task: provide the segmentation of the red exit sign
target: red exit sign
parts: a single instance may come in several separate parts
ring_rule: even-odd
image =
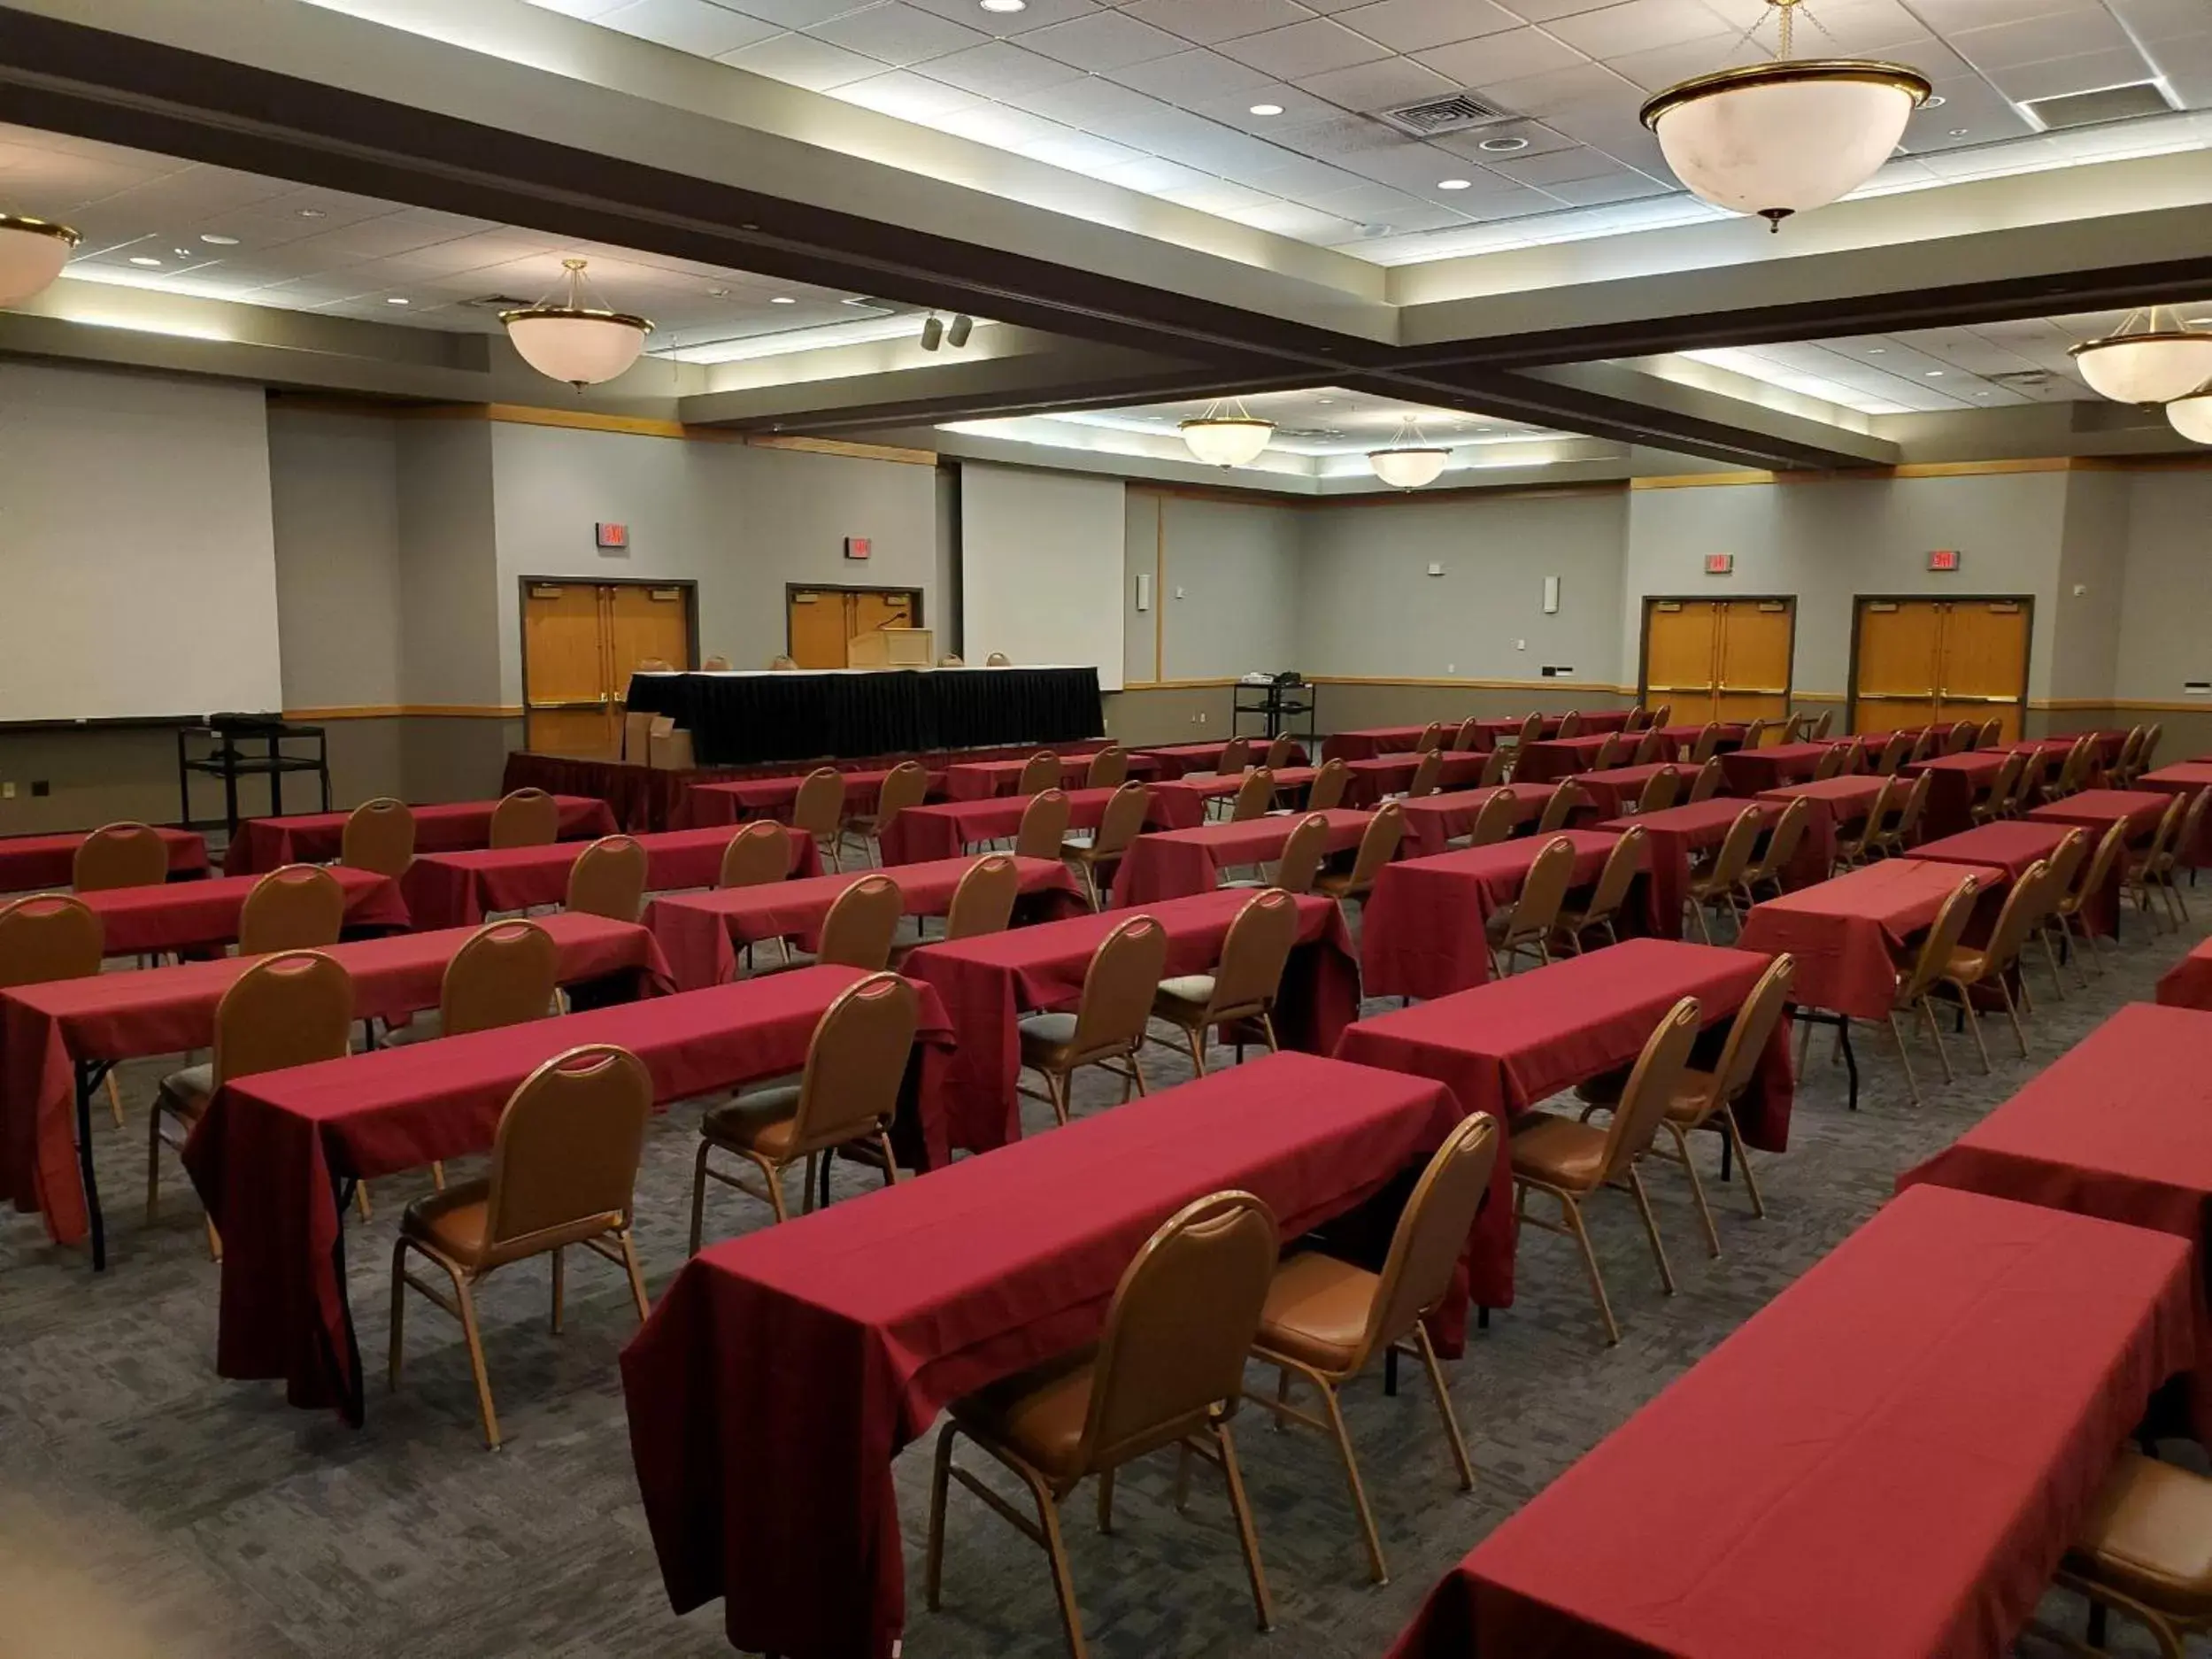
[[[1704,556],[1703,566],[1705,574],[1711,575],[1728,575],[1732,574],[1734,567],[1734,556],[1730,553],[1709,553]]]
[[[630,544],[628,527],[624,523],[599,522],[595,527],[597,546],[602,550],[626,550]]]
[[[1956,572],[1961,568],[1962,556],[1959,550],[1931,550],[1928,556],[1928,568],[1933,572]]]
[[[870,559],[872,551],[871,539],[867,537],[847,536],[844,542],[844,556],[847,559],[864,560]]]

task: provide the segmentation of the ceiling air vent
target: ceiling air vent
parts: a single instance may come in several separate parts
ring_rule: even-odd
[[[1488,125],[1512,117],[1512,112],[1472,94],[1461,91],[1445,97],[1426,99],[1377,112],[1376,118],[1414,137],[1422,139]]]
[[[2046,129],[2069,128],[2171,112],[2173,106],[2154,82],[2141,82],[2026,101],[2022,105]]]
[[[462,303],[466,306],[494,312],[525,309],[534,302],[513,296],[493,294],[474,297]]]

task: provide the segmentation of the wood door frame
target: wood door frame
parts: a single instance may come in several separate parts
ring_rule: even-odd
[[[1782,695],[1786,708],[1793,703],[1795,645],[1799,618],[1799,596],[1790,593],[1699,595],[1647,593],[1643,596],[1639,633],[1639,657],[1637,699],[1639,706],[1649,706],[1648,679],[1649,636],[1654,607],[1661,604],[1783,604],[1790,618],[1790,634],[1784,687]],[[1717,698],[1721,689],[1716,683],[1710,693]],[[1855,631],[1854,644],[1855,668]]]
[[[929,626],[924,614],[925,595],[920,585],[834,583],[800,583],[786,582],[785,586],[785,655],[793,653],[793,641],[790,625],[790,613],[795,596],[800,592],[870,593],[881,595],[911,595],[913,601],[913,626],[918,629]]]
[[[2013,604],[2020,606],[2027,620],[2023,657],[2020,696],[2014,706],[2023,737],[2033,660],[2034,595],[2029,594],[1980,593],[1954,595],[1920,593],[1854,593],[1852,597],[1852,621],[1847,669],[1846,729],[1856,732],[1861,621],[1869,604]],[[1941,698],[1931,694],[1931,701],[1939,703]]]
[[[520,689],[525,745],[528,742],[530,704],[528,691],[528,613],[529,589],[534,585],[646,588],[654,589],[675,588],[684,590],[688,653],[693,666],[700,662],[698,580],[686,578],[657,579],[629,576],[525,575],[518,577],[518,631],[520,636]]]

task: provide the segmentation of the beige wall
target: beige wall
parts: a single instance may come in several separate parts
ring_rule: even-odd
[[[402,580],[398,426],[389,418],[276,406],[269,411],[270,482],[276,549],[277,624],[283,646],[283,704],[289,709],[391,706],[403,703],[403,601],[408,589]]]

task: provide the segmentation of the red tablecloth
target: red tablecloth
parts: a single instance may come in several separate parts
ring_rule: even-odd
[[[933,1166],[946,1162],[952,1150],[987,1151],[1020,1138],[1018,1018],[1022,1012],[1074,1007],[1096,947],[1127,915],[1107,913],[1013,930],[1000,934],[921,946],[906,958],[902,972],[938,990],[960,1043],[943,1094],[947,1140],[929,1148]],[[1350,935],[1338,907],[1327,898],[1299,896],[1299,932],[1273,1018],[1279,1041],[1286,1047],[1320,1054],[1332,1052],[1343,1030],[1358,1017],[1360,984]],[[1211,972],[1232,920],[1255,896],[1252,890],[1216,890],[1147,905],[1144,912],[1160,922],[1169,938],[1168,976]]]
[[[2140,844],[2153,833],[2173,798],[2169,793],[2150,790],[2123,791],[2092,789],[2034,807],[2024,816],[2030,821],[2083,826],[2091,832],[2093,842],[2102,836],[2114,822],[2125,822],[2128,839],[2131,844]]]
[[[1633,1062],[1662,1015],[1683,996],[1697,996],[1707,1027],[1732,1017],[1769,962],[1745,950],[1635,938],[1612,946],[1361,1022],[1346,1030],[1336,1051],[1342,1059],[1430,1077],[1450,1088],[1464,1111],[1487,1111],[1508,1123],[1554,1092]],[[1508,1160],[1500,1155],[1490,1201],[1477,1223],[1470,1290],[1474,1301],[1495,1308],[1512,1304],[1514,1246]],[[1793,1090],[1786,1025],[1777,1023],[1752,1088],[1736,1109],[1746,1143],[1769,1152],[1785,1150]],[[1453,1302],[1443,1311],[1463,1318],[1464,1308]],[[1439,1335],[1453,1334],[1453,1326],[1439,1318]]]
[[[1686,760],[1705,730],[1706,722],[1673,723],[1659,729],[1672,757]],[[1739,747],[1748,728],[1742,722],[1716,722],[1720,725],[1719,749],[1723,751]]]
[[[1388,795],[1401,794],[1410,786],[1422,757],[1411,754],[1375,757],[1346,763],[1348,776],[1345,801],[1353,806],[1372,807]],[[1479,783],[1489,757],[1478,751],[1445,751],[1439,771],[1438,790],[1463,789]]]
[[[2157,1003],[2178,1007],[2212,1011],[2212,938],[2199,944],[2160,978],[2155,993]]]
[[[1222,870],[1268,864],[1276,859],[1302,815],[1279,814],[1255,820],[1213,824],[1195,829],[1139,835],[1120,864],[1114,884],[1113,904],[1117,907],[1148,904],[1161,899],[1201,892],[1218,885]],[[1338,807],[1323,814],[1330,822],[1329,851],[1333,853],[1356,847],[1372,814]]]
[[[2143,775],[2136,781],[2136,789],[2190,796],[2212,786],[2212,762],[2193,761],[2174,764]],[[2208,814],[2200,829],[2195,845],[2177,849],[2181,861],[2193,867],[2212,866],[2212,814]],[[5,880],[0,880],[0,889],[5,889]]]
[[[243,902],[261,876],[238,876],[150,887],[108,890],[78,896],[101,918],[106,954],[112,957],[208,951],[235,942]],[[343,925],[350,931],[390,930],[408,928],[411,918],[397,882],[384,875],[331,865],[328,870],[343,887],[346,903]]]
[[[1206,822],[1206,803],[1232,797],[1241,790],[1245,775],[1207,775],[1152,784],[1148,797],[1146,824],[1162,830],[1197,828]],[[1317,768],[1300,765],[1276,768],[1274,776],[1276,797],[1302,799],[1317,774]]]
[[[962,762],[946,766],[944,775],[943,793],[953,801],[983,799],[1015,793],[1029,756],[993,760]],[[1090,752],[1062,754],[1060,787],[1074,789],[1086,780],[1092,756]],[[1137,770],[1132,756],[1131,774]]]
[[[1143,760],[1151,766],[1154,778],[1168,782],[1193,772],[1211,772],[1216,768],[1228,739],[1212,742],[1138,748],[1131,751],[1132,761]],[[1293,744],[1291,753],[1291,764],[1304,767],[1309,758],[1303,744]],[[1265,752],[1265,742],[1253,745],[1255,760]]]
[[[1784,808],[1792,799],[1804,799],[1812,804],[1806,830],[1788,872],[1788,884],[1801,887],[1825,880],[1834,864],[1838,838],[1842,829],[1863,818],[1884,780],[1878,776],[1857,774],[1761,791],[1759,798],[1780,803]]]
[[[1915,846],[1911,855],[1915,860],[2000,867],[2015,881],[2037,860],[2050,858],[2074,825],[2002,820]],[[2099,935],[2110,936],[2116,932],[2121,881],[2116,867],[2099,891],[2089,895],[2081,917],[2085,925]],[[2093,856],[2093,840],[2084,859]]]
[[[1361,923],[1363,982],[1366,995],[1437,998],[1482,984],[1491,976],[1485,930],[1489,916],[1515,901],[1529,868],[1550,837],[1521,837],[1504,842],[1401,861],[1385,867],[1363,907]],[[1679,930],[1679,910],[1670,917],[1658,913],[1650,879],[1640,876],[1616,929],[1672,935]],[[1576,851],[1571,886],[1594,883],[1619,837],[1615,831],[1564,831]]]
[[[0,1186],[19,1210],[44,1212],[50,1237],[65,1245],[83,1238],[88,1222],[74,1153],[74,1063],[129,1060],[212,1047],[216,1009],[223,993],[258,958],[227,957],[150,970],[117,972],[0,992]],[[392,1021],[438,1005],[445,966],[474,930],[466,929],[348,942],[327,950],[352,976],[356,1015]],[[541,921],[559,946],[560,982],[567,985],[626,974],[654,993],[673,987],[664,959],[643,926],[564,913]]]
[[[330,862],[338,859],[348,813],[336,812],[250,820],[243,823],[226,853],[223,869],[228,875],[260,874],[290,862]],[[459,851],[485,847],[489,842],[490,816],[498,802],[488,800],[412,806],[417,853]],[[592,839],[617,832],[619,827],[607,803],[597,799],[556,794],[560,839]]]
[[[1427,729],[1424,724],[1358,729],[1336,733],[1323,738],[1321,752],[1322,760],[1341,759],[1350,761],[1411,751]]]
[[[363,1418],[359,1365],[342,1264],[342,1221],[335,1180],[369,1178],[489,1149],[500,1114],[514,1090],[543,1061],[580,1045],[612,1042],[638,1055],[651,1072],[658,1105],[801,1070],[815,1025],[836,994],[865,976],[856,968],[816,966],[766,979],[383,1050],[246,1078],[219,1092],[186,1146],[184,1161],[224,1241],[217,1362],[219,1374],[234,1378],[283,1377],[291,1405],[335,1408],[357,1426]],[[949,1037],[933,994],[925,990],[913,1075],[924,1114]]]
[[[589,843],[560,843],[554,845],[418,855],[400,884],[416,927],[434,929],[477,924],[489,914],[565,903],[572,868]],[[649,833],[636,837],[648,854],[647,891],[654,892],[713,886],[719,877],[723,854],[738,827],[727,824],[709,828]],[[804,877],[820,874],[822,864],[812,836],[796,830],[789,831],[790,872]]]
[[[687,796],[693,824],[707,826],[765,816],[787,820],[807,773],[776,776],[709,782],[691,786]],[[892,768],[843,770],[844,810],[849,813],[871,813],[875,810],[881,788]],[[944,775],[941,769],[927,773],[929,789],[941,790]]]
[[[898,886],[906,915],[944,915],[960,880],[976,860],[962,856],[877,871],[859,869],[771,884],[661,897],[648,905],[643,920],[667,956],[677,984],[686,991],[722,984],[736,976],[739,947],[761,941],[788,938],[812,950],[832,903],[851,885],[872,874],[888,875]],[[1058,860],[1016,859],[1021,901],[1031,914],[1053,917],[1087,912],[1089,907],[1070,870]]]
[[[1576,774],[1568,780],[1583,788],[1591,799],[1585,812],[1589,817],[1602,820],[1633,813],[1643,791],[1656,775],[1671,772],[1680,777],[1680,790],[1686,791],[1695,769],[1675,763],[1663,761],[1642,765],[1631,765]]]
[[[959,857],[971,845],[993,840],[1014,838],[1032,797],[1000,796],[954,800],[901,811],[882,832],[882,856],[886,866],[899,866]],[[1079,788],[1067,791],[1071,829],[1096,829],[1115,790]]]
[[[89,835],[87,831],[0,837],[0,895],[41,889],[68,887],[73,882],[74,855]],[[156,826],[155,832],[164,843],[169,854],[169,880],[204,876],[210,866],[204,836],[197,833]]]
[[[1792,998],[1798,1006],[1877,1021],[1885,1019],[1894,1002],[1896,973],[1908,963],[1914,938],[1931,925],[1942,902],[1967,875],[1976,875],[1984,891],[2010,879],[2003,868],[1907,860],[1884,860],[1753,907],[1738,941],[1747,950],[1794,955],[1798,969]]]
[[[1925,773],[1931,779],[1921,832],[1928,837],[1946,837],[1973,828],[1971,807],[1994,781],[2008,757],[2003,751],[1982,750],[1944,755],[1905,765],[1900,773],[1910,779]]]
[[[1792,783],[1812,781],[1816,768],[1829,749],[1826,744],[1807,742],[1754,749],[1738,749],[1720,756],[1725,786],[1729,793],[1749,796]]]
[[[1601,822],[1593,827],[1602,832],[1619,833],[1632,826],[1645,829],[1650,853],[1646,861],[1653,916],[1674,919],[1660,930],[1669,938],[1680,930],[1689,896],[1690,872],[1694,854],[1719,845],[1739,814],[1749,808],[1761,811],[1762,823],[1770,828],[1783,809],[1777,803],[1715,798],[1654,813],[1627,815]]]
[[[1192,1198],[1236,1187],[1268,1203],[1287,1240],[1368,1200],[1439,1144],[1459,1116],[1451,1097],[1435,1084],[1294,1053],[1240,1066],[882,1192],[714,1246],[683,1267],[621,1359],[640,1489],[670,1601],[680,1614],[721,1596],[728,1639],[743,1649],[885,1659],[905,1621],[902,1548],[890,1461],[951,1400],[1095,1338],[1115,1283],[1152,1230]]]
[[[1470,834],[1481,809],[1499,789],[1493,787],[1441,793],[1400,802],[1407,857],[1430,857],[1448,851],[1451,839]],[[1549,784],[1506,785],[1515,803],[1514,821],[1517,830],[1539,819],[1556,786]]]
[[[2188,1246],[2158,1233],[1968,1193],[1926,1187],[1900,1196],[1495,1532],[1444,1578],[1391,1652],[1391,1659],[1985,1659],[2010,1651],[2154,1388],[2191,1359],[2192,1289]]]
[[[1512,772],[1514,782],[1536,783],[1554,782],[1593,768],[1599,752],[1611,734],[1587,731],[1570,739],[1547,738],[1529,746],[1516,760]]]

